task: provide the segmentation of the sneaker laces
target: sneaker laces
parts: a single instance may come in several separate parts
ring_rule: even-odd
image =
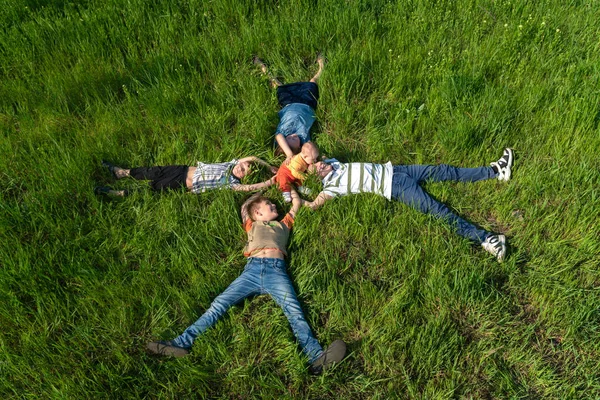
[[[495,236],[490,237],[488,241],[488,242],[494,249],[497,255],[502,249],[502,243],[499,238],[498,236],[494,235]]]
[[[505,168],[508,164],[508,161],[510,156],[508,151],[506,150],[505,149],[503,155],[497,162],[497,163],[501,168]]]

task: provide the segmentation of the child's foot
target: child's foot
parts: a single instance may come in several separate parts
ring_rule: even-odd
[[[268,78],[270,82],[270,87],[275,88],[281,85],[281,82],[270,74],[266,66],[262,61],[261,59],[254,55],[253,59],[253,63],[260,68],[261,71],[263,75],[267,75]]]
[[[179,358],[183,357],[189,354],[189,350],[184,348],[173,345],[171,341],[159,341],[157,342],[152,342],[148,343],[146,347],[149,352],[153,354],[165,356],[169,356]]]
[[[310,82],[315,82],[318,80],[322,73],[324,66],[325,60],[324,56],[320,53],[317,54],[317,59],[316,61],[318,65],[318,70],[316,74],[311,78]]]
[[[283,198],[286,203],[290,203],[292,201],[291,194],[290,192],[282,192]]]
[[[129,176],[130,169],[124,169],[120,167],[116,166],[109,162],[105,160],[102,160],[101,164],[109,170],[113,175],[116,179],[120,179]]]
[[[252,60],[254,64],[260,68],[262,73],[264,74],[268,74],[268,70],[266,66],[258,56],[254,56]]]
[[[94,193],[97,195],[102,195],[118,197],[124,197],[130,195],[129,190],[114,190],[107,186],[99,186],[94,188]]]
[[[312,363],[310,367],[310,373],[314,375],[321,374],[323,370],[328,369],[334,363],[340,362],[344,358],[346,351],[346,344],[341,340],[336,340],[332,342],[319,358]]]
[[[484,242],[480,245],[488,252],[493,255],[497,258],[498,262],[503,262],[506,254],[506,239],[504,235],[500,234],[492,234],[486,238]]]
[[[514,153],[512,149],[506,148],[503,153],[502,157],[497,161],[490,164],[497,171],[498,175],[498,181],[506,181],[510,180],[511,176],[511,169],[513,164],[514,158]]]

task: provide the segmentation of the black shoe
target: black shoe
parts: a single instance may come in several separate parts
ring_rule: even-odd
[[[165,356],[169,356],[179,358],[187,356],[190,351],[184,348],[173,345],[171,341],[159,341],[157,342],[152,342],[148,343],[146,347],[149,352],[153,354]]]
[[[112,174],[115,179],[119,179],[119,177],[117,177],[115,169],[116,166],[109,162],[105,160],[102,160],[101,163],[102,166],[107,168],[111,174]]]
[[[322,371],[331,367],[333,363],[340,362],[344,358],[346,351],[346,344],[341,340],[336,340],[331,343],[318,359],[313,362],[310,367],[310,373],[314,375],[318,375],[322,373]]]
[[[111,189],[110,187],[106,186],[99,186],[94,188],[94,191],[96,195],[103,195],[111,197],[125,197],[131,194],[130,190],[126,189],[118,190]]]
[[[94,193],[97,195],[109,195],[111,190],[111,188],[107,186],[99,186],[94,188]]]

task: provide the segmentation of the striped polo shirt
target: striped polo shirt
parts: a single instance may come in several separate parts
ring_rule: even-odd
[[[237,158],[231,161],[223,163],[207,164],[200,162],[198,162],[197,168],[193,176],[191,193],[201,193],[207,190],[218,189],[231,188],[242,183],[232,173],[233,168],[238,162]]]
[[[322,180],[323,186],[323,192],[328,195],[334,197],[340,195],[364,193],[374,193],[385,197],[391,200],[392,187],[393,167],[390,161],[385,164],[363,163],[341,163],[334,159],[326,160],[334,169]]]

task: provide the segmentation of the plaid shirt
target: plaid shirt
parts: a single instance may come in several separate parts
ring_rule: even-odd
[[[231,188],[241,183],[239,179],[234,176],[232,172],[234,166],[238,164],[238,159],[231,160],[233,161],[223,163],[207,164],[200,162],[199,161],[193,177],[191,193],[201,193],[207,190],[216,189],[222,189]]]

